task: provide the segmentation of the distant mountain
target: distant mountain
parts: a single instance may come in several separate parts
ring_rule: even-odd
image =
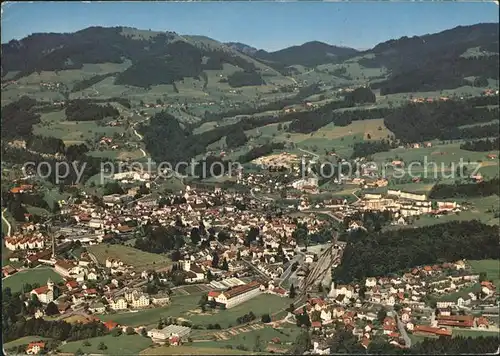
[[[427,91],[455,88],[464,84],[464,77],[479,76],[487,78],[498,78],[499,58],[499,23],[487,23],[468,26],[461,26],[435,34],[430,34],[422,36],[406,37],[381,43],[370,50],[360,53],[360,55],[370,55],[358,62],[363,66],[376,68],[385,67],[391,72],[389,79],[372,85],[373,88],[380,88],[383,94],[387,93]],[[470,54],[466,55],[469,50],[473,50]]]
[[[243,53],[251,56],[255,54],[255,53],[259,50],[251,46],[238,42],[227,42],[226,45],[232,49]]]
[[[173,32],[162,32],[146,31],[122,27],[105,28],[101,27],[91,27],[74,33],[66,34],[33,34],[19,41],[13,40],[6,44],[2,44],[2,76],[15,72],[14,79],[28,75],[34,72],[63,70],[68,69],[81,69],[84,64],[119,63],[130,60],[132,65],[117,75],[115,83],[143,87],[162,84],[171,84],[186,77],[199,78],[204,70],[221,70],[224,63],[231,64],[246,72],[251,73],[252,83],[261,82],[260,72],[265,71],[269,74],[280,75],[269,67],[219,42],[204,36],[181,36]],[[245,81],[237,80],[237,86],[246,85]]]
[[[263,50],[259,50],[253,54],[255,58],[266,61],[280,63],[287,66],[293,65],[314,66],[327,63],[336,62],[344,58],[347,58],[355,55],[359,52],[352,48],[335,46],[316,41],[313,41],[302,44],[303,45],[289,47],[275,52],[267,52]]]
[[[465,84],[469,77],[480,77],[481,83],[489,78],[498,79],[499,55],[499,23],[492,23],[458,27],[438,33],[390,40],[379,44],[369,50],[361,51],[351,48],[335,46],[316,41],[271,52],[260,50],[239,42],[223,43],[204,36],[183,36],[173,32],[156,32],[123,27],[92,27],[73,33],[56,33],[34,34],[19,41],[14,40],[2,45],[1,75],[3,81],[23,77],[35,72],[71,69],[82,69],[84,64],[128,63],[115,73],[97,75],[76,86],[80,88],[105,79],[104,75],[113,77],[116,84],[148,88],[153,85],[172,84],[184,78],[196,78],[208,82],[206,70],[222,70],[225,63],[241,69],[220,79],[233,87],[265,84],[265,79],[293,73],[292,64],[313,67],[327,63],[342,63],[350,58],[364,67],[388,69],[389,77],[380,81],[371,83],[371,88],[380,88],[382,94],[405,92],[432,91],[457,87]]]

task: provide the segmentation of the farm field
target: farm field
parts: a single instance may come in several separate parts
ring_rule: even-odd
[[[274,328],[265,326],[266,327],[246,332],[242,332],[232,336],[228,340],[221,339],[214,341],[207,341],[202,343],[196,343],[204,346],[205,347],[213,347],[218,348],[223,347],[225,348],[231,346],[235,349],[239,345],[243,345],[253,347],[256,343],[256,339],[259,338],[262,349],[265,349],[272,339],[277,338],[279,339],[281,345],[285,345],[294,342],[301,331],[300,328],[292,326],[284,328]],[[196,336],[192,338],[196,341]]]
[[[486,272],[487,279],[492,281],[497,287],[497,291],[500,291],[500,260],[471,260],[467,262],[472,266],[472,268],[475,273]]]
[[[87,247],[89,252],[95,255],[99,263],[104,265],[107,258],[117,259],[121,260],[124,264],[130,265],[139,270],[149,269],[147,268],[156,269],[168,266],[172,261],[167,257],[162,255],[145,252],[131,247],[120,245],[114,245],[100,244]]]
[[[49,338],[37,336],[26,336],[3,344],[3,349],[5,350],[22,345],[32,343],[30,342],[42,341],[46,341],[51,339]]]
[[[98,136],[112,136],[116,133],[120,134],[124,132],[123,127],[98,126],[95,121],[66,121],[64,110],[42,114],[41,121],[39,124],[33,126],[33,133],[36,135],[59,138],[65,142],[65,144],[77,144],[82,143],[88,139],[94,140]]]
[[[165,346],[157,346],[159,347],[154,347],[144,350],[139,354],[144,355],[238,355],[247,354],[249,355],[258,353],[245,351],[228,349],[226,348],[213,348],[201,346],[179,346],[175,347]]]
[[[6,278],[2,280],[3,288],[10,287],[12,292],[22,291],[23,285],[26,284],[32,284],[37,283],[41,285],[39,286],[44,286],[49,278],[56,284],[63,281],[63,278],[58,274],[51,268],[41,267],[43,268],[39,268],[29,269],[15,273],[15,274]]]
[[[481,162],[481,167],[479,170],[483,175],[493,177],[495,168],[498,175],[498,160],[490,160],[486,157],[490,152],[498,155],[499,151],[479,152],[468,151],[460,149],[460,143],[446,144],[442,145],[433,141],[433,146],[413,149],[397,148],[387,152],[380,152],[373,155],[373,161],[379,163],[389,162],[396,159],[405,162],[407,166],[411,162],[425,162],[425,159],[429,164],[436,163],[438,172],[443,171],[445,172],[450,171],[450,164],[454,163],[454,170],[458,166],[461,161],[467,166],[470,161],[471,164],[469,168],[471,174],[475,167],[475,162]],[[427,178],[434,178],[434,173],[433,165],[430,165],[427,174]],[[412,167],[412,172],[423,172],[423,167],[416,166]]]
[[[135,334],[136,335],[123,335],[116,337],[109,335],[87,339],[91,345],[89,346],[84,346],[83,344],[85,340],[81,340],[67,343],[60,347],[61,352],[69,352],[74,353],[80,348],[84,353],[89,354],[93,353],[96,354],[100,354],[104,353],[110,355],[130,355],[137,354],[142,350],[151,346],[153,343],[150,338]],[[99,345],[102,341],[107,346],[107,350],[99,350]]]

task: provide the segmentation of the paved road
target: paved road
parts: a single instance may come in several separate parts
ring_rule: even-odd
[[[10,236],[11,234],[12,227],[8,220],[4,217],[4,212],[8,209],[4,208],[2,211],[2,220],[7,226],[7,232],[6,236]]]
[[[302,149],[303,148],[298,148],[299,150],[303,152],[311,155],[314,156],[313,161],[312,159],[311,163],[315,163],[315,161],[317,161],[319,157],[319,155],[310,151]]]
[[[408,335],[404,325],[400,319],[398,314],[396,313],[395,312],[397,323],[398,328],[405,342],[406,348],[411,348],[412,343],[411,339]]]
[[[334,215],[331,211],[319,210],[304,210],[303,213],[318,213],[327,215],[331,217],[337,221],[341,223],[343,223],[343,220],[340,219]]]

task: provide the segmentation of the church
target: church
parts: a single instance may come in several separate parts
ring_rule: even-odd
[[[38,299],[41,303],[47,304],[51,302],[55,299],[57,298],[57,288],[51,280],[50,278],[49,278],[46,286],[44,286],[34,289],[30,292],[30,295],[36,295]]]

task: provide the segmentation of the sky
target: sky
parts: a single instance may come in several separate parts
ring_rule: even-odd
[[[381,42],[404,36],[422,35],[436,32],[462,25],[499,21],[499,7],[493,2],[348,2],[331,1],[327,2],[302,1],[298,2],[266,2],[262,1],[242,2],[44,2],[2,2],[1,41],[5,43],[13,39],[21,39],[33,33],[48,32],[74,32],[90,26],[123,26],[160,31],[174,31],[182,35],[204,35],[223,42],[241,42],[257,48],[272,51],[314,40],[359,49],[368,49]]]

